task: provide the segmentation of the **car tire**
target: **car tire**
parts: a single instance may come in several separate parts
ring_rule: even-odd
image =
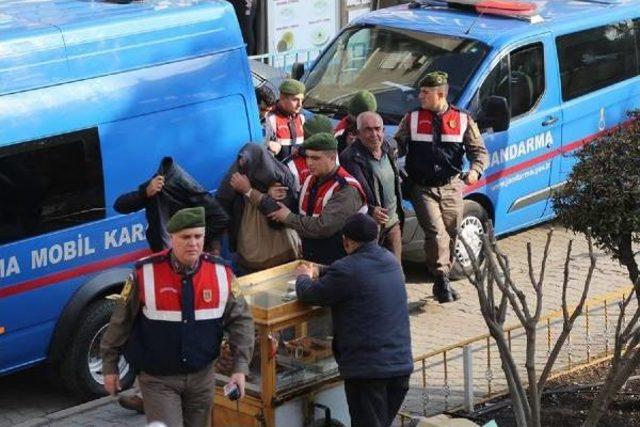
[[[467,243],[473,247],[476,258],[480,261],[480,265],[485,261],[482,252],[482,240],[481,236],[485,234],[486,230],[486,223],[492,220],[484,207],[479,203],[472,200],[464,200],[464,205],[463,218],[460,226],[459,235],[464,236]],[[465,277],[465,273],[471,273],[473,269],[465,248],[460,241],[456,241],[454,263],[450,272],[450,279],[457,280]]]
[[[78,322],[78,328],[72,339],[62,363],[61,370],[66,387],[75,395],[83,400],[90,400],[106,395],[102,374],[102,360],[99,353],[100,340],[106,329],[115,307],[115,300],[101,299],[88,306]],[[120,374],[120,384],[123,390],[131,386],[135,378],[133,370],[126,362],[122,356],[119,364]]]

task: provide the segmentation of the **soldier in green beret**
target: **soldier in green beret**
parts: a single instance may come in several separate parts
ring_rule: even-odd
[[[279,88],[280,93],[278,102],[266,118],[265,126],[267,146],[272,153],[281,161],[287,159],[304,140],[304,132],[303,127],[305,119],[301,113],[305,90],[304,84],[294,79],[286,79],[281,84]]]
[[[359,182],[337,164],[337,139],[330,133],[318,133],[305,140],[303,146],[309,170],[309,174],[303,182],[299,197],[299,214],[295,214],[280,203],[280,209],[270,214],[269,218],[296,230],[302,239],[303,255],[305,259],[322,264],[329,264],[346,255],[342,243],[340,231],[347,218],[359,211],[367,212],[366,197]]]
[[[341,119],[336,126],[334,133],[338,141],[338,152],[340,153],[352,143],[355,141],[358,135],[356,119],[363,112],[377,112],[377,102],[374,94],[367,90],[363,90],[356,93],[351,99],[348,105],[348,115]]]
[[[309,173],[309,171],[304,154],[304,149],[301,145],[289,158],[284,161],[294,175],[298,184],[296,191],[299,191],[300,187]],[[333,126],[331,121],[327,116],[320,114],[315,114],[312,118],[305,122],[303,127],[305,139],[319,133],[333,133]]]
[[[301,145],[288,159],[285,159],[285,163],[294,176],[296,184],[295,192],[298,193],[304,181],[309,174],[309,170],[304,153],[304,149]],[[303,126],[305,138],[308,138],[318,133],[333,133],[333,126],[331,120],[326,116],[319,114],[315,114],[310,120],[306,121]]]
[[[320,114],[315,114],[312,118],[305,122],[303,126],[305,138],[308,138],[318,133],[333,133],[333,126],[331,120],[327,116]]]
[[[488,154],[481,135],[475,122],[469,114],[448,103],[448,75],[440,70],[426,74],[419,84],[420,108],[406,114],[399,125],[395,138],[401,155],[406,154],[405,168],[408,175],[409,188],[405,190],[405,196],[409,196],[420,224],[425,233],[425,251],[427,268],[434,277],[433,294],[441,304],[457,300],[459,295],[451,286],[449,278],[453,263],[458,230],[462,219],[464,206],[462,192],[463,186],[476,184],[488,164]],[[469,162],[469,172],[463,172],[463,158],[465,154]]]
[[[209,422],[215,390],[214,360],[219,356],[223,332],[227,333],[234,357],[234,366],[230,381],[238,386],[241,396],[244,396],[245,379],[253,353],[254,339],[254,326],[250,308],[241,293],[231,270],[221,259],[203,252],[205,229],[205,209],[200,207],[182,209],[173,215],[167,227],[171,237],[172,248],[152,255],[137,262],[123,289],[106,332],[100,343],[103,362],[104,387],[109,394],[115,395],[120,391],[118,362],[122,353],[138,372],[138,381],[142,392],[147,422],[160,421],[169,426],[206,426]]]

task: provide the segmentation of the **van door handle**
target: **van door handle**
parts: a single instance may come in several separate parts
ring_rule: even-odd
[[[558,121],[558,117],[552,116],[548,116],[545,121],[542,122],[542,126],[549,126],[554,124]]]

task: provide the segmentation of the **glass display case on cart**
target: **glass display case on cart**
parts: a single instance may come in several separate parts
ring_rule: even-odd
[[[223,343],[221,354],[216,364],[217,386],[212,420],[216,426],[274,426],[301,427],[313,422],[314,418],[324,418],[324,412],[313,407],[316,403],[330,408],[332,418],[349,425],[348,411],[343,386],[339,378],[337,366],[332,353],[332,332],[330,311],[324,308],[307,306],[297,301],[295,290],[295,269],[300,261],[295,261],[284,265],[238,278],[242,293],[252,308],[256,329],[256,345],[246,385],[246,397],[240,401],[231,401],[223,396],[223,388],[232,372],[232,355],[228,345]]]

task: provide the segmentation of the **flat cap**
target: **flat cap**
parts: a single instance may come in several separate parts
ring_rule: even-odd
[[[308,138],[318,133],[333,133],[333,126],[331,120],[327,117],[320,114],[316,114],[309,120],[305,121],[303,126],[304,134],[305,138]]]
[[[356,117],[360,114],[367,111],[375,112],[377,109],[377,102],[375,96],[369,90],[363,90],[356,93],[351,99],[348,106],[348,112]]]
[[[198,206],[200,207],[185,208],[178,211],[172,216],[167,224],[167,231],[170,233],[175,233],[188,228],[205,227],[205,211],[204,207]]]
[[[323,132],[312,135],[310,138],[305,139],[302,146],[305,150],[328,151],[333,151],[337,150],[338,142],[332,133]]]
[[[348,238],[357,242],[370,242],[378,238],[378,226],[374,219],[370,216],[362,213],[356,213],[347,219],[342,229],[343,235]]]
[[[295,95],[304,94],[305,90],[305,85],[301,82],[294,79],[286,79],[282,81],[279,87],[280,93],[290,95]]]
[[[435,71],[427,74],[420,82],[420,87],[434,87],[443,85],[448,83],[448,73],[440,71]]]

